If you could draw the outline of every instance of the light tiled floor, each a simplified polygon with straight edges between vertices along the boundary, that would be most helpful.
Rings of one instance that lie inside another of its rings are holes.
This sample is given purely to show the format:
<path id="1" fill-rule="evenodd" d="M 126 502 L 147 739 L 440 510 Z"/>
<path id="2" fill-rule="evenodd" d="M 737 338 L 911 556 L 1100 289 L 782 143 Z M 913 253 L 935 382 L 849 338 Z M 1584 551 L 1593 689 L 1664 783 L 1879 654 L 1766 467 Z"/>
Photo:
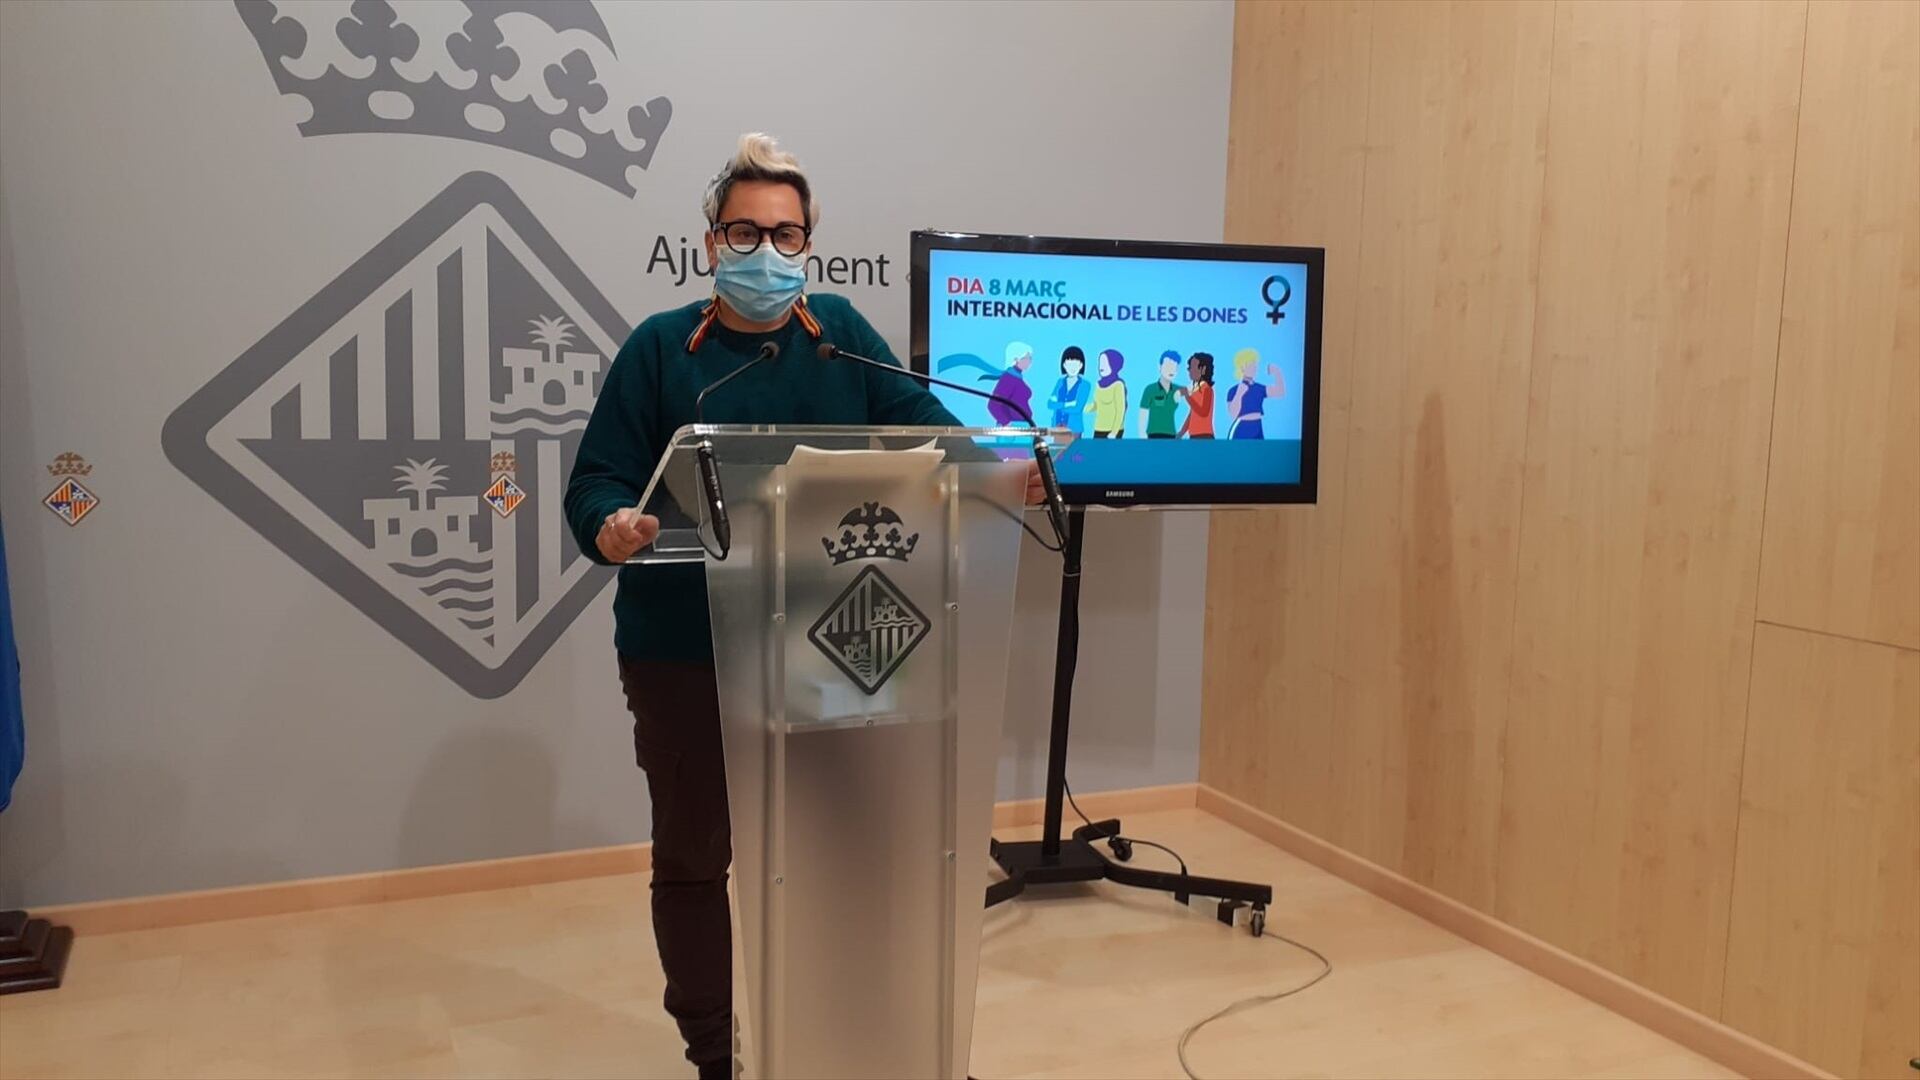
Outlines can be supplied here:
<path id="1" fill-rule="evenodd" d="M 0 1078 L 37 1077 L 656 1077 L 692 1075 L 658 1003 L 663 985 L 651 941 L 643 876 L 634 875 L 82 939 L 63 989 L 0 999 Z M 1277 891 L 1269 928 L 1311 942 L 1335 962 L 1334 975 L 1306 993 L 1220 1021 L 1194 1039 L 1189 1057 L 1200 1076 L 1723 1077 L 1729 1072 L 1620 1017 L 1297 860 L 1197 810 L 1129 816 L 1128 831 L 1177 846 L 1197 872 L 1270 881 Z M 1229 930 L 1160 896 L 1098 885 L 1006 905 L 987 914 L 973 1064 L 976 1077 L 1181 1077 L 1174 1044 L 1187 1025 L 1238 998 L 1282 988 L 1312 975 L 1318 963 L 1276 942 Z"/>

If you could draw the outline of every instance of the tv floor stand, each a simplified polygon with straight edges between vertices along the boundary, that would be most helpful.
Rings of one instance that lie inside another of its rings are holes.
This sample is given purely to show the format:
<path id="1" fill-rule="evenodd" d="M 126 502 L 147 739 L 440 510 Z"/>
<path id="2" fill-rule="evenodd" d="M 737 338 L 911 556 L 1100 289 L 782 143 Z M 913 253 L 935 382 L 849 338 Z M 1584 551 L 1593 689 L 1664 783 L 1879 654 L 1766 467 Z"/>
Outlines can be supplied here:
<path id="1" fill-rule="evenodd" d="M 1263 933 L 1266 909 L 1273 899 L 1271 886 L 1173 872 L 1151 870 L 1125 865 L 1133 853 L 1117 818 L 1093 822 L 1076 829 L 1070 837 L 1062 837 L 1067 752 L 1073 684 L 1077 663 L 1084 508 L 1071 509 L 1065 541 L 1042 838 L 1034 841 L 992 842 L 991 856 L 1008 877 L 987 887 L 985 904 L 990 908 L 1036 887 L 1105 880 L 1122 885 L 1171 893 L 1176 902 L 1190 903 L 1193 896 L 1218 900 L 1216 916 L 1231 926 L 1239 908 L 1249 908 L 1249 927 L 1256 936 Z"/>

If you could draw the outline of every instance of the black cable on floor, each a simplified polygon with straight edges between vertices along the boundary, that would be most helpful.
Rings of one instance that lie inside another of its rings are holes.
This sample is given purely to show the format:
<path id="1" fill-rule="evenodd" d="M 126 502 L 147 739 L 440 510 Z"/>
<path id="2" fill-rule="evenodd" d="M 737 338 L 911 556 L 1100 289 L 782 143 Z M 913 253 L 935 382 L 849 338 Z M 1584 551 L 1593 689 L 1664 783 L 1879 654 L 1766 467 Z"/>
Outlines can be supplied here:
<path id="1" fill-rule="evenodd" d="M 1070 786 L 1063 778 L 1063 786 L 1068 800 L 1073 810 L 1086 826 L 1107 839 L 1118 839 L 1135 846 L 1144 846 L 1165 852 L 1177 862 L 1180 874 L 1188 874 L 1189 870 L 1181 855 L 1173 849 L 1161 843 L 1128 836 L 1117 832 L 1109 834 L 1099 830 L 1078 805 L 1072 794 Z"/>

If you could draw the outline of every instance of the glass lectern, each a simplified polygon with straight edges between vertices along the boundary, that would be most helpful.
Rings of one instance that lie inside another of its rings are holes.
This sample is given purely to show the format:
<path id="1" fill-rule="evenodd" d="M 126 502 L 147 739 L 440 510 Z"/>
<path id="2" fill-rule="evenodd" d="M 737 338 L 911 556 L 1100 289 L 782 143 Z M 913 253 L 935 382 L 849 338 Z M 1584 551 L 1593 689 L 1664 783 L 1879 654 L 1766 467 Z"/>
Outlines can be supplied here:
<path id="1" fill-rule="evenodd" d="M 678 431 L 641 504 L 663 524 L 660 536 L 633 563 L 706 562 L 733 835 L 735 1011 L 744 1074 L 755 1077 L 961 1078 L 967 1075 L 999 738 L 1001 730 L 1027 468 L 1034 433 L 1030 430 L 693 426 Z M 1057 447 L 1071 436 L 1046 432 Z"/>

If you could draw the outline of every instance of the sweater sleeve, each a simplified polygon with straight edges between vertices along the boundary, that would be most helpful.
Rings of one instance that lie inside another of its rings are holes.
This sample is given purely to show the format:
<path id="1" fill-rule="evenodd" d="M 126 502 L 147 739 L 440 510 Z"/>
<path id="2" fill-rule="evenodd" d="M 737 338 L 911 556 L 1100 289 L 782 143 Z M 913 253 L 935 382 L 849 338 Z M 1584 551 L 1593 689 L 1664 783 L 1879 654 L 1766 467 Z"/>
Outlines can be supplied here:
<path id="1" fill-rule="evenodd" d="M 566 521 L 584 555 L 598 563 L 607 564 L 595 541 L 604 518 L 618 510 L 636 505 L 657 463 L 654 416 L 655 376 L 658 368 L 654 339 L 642 326 L 624 344 L 610 367 L 584 433 L 568 483 L 563 504 Z"/>
<path id="2" fill-rule="evenodd" d="M 895 375 L 871 368 L 864 368 L 869 423 L 935 427 L 960 426 L 959 421 L 922 383 L 906 374 Z M 847 305 L 849 335 L 856 343 L 850 351 L 904 369 L 885 341 L 858 311 Z"/>

